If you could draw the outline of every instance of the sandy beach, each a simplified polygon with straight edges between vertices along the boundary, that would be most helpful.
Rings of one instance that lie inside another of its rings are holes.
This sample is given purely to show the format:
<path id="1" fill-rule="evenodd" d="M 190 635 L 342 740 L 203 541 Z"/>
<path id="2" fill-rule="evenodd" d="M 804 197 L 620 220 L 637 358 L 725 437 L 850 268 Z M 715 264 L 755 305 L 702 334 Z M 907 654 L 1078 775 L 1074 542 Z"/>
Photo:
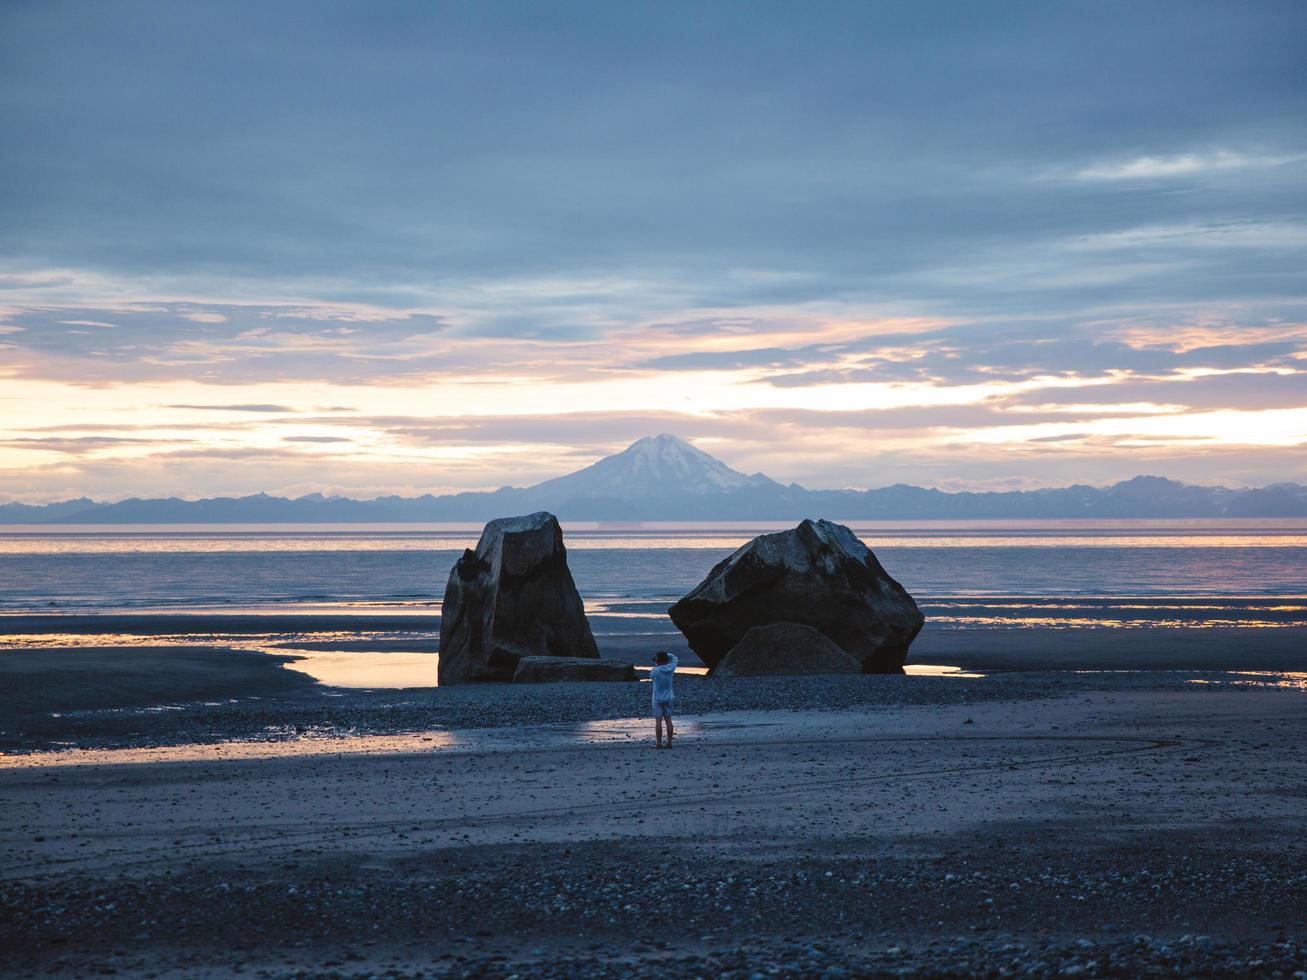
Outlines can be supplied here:
<path id="1" fill-rule="evenodd" d="M 1299 598 L 979 598 L 942 600 L 913 646 L 906 674 L 710 678 L 678 633 L 677 747 L 656 753 L 644 682 L 437 685 L 436 623 L 414 612 L 133 612 L 8 615 L 0 663 L 0 970 L 10 976 L 417 977 L 1259 975 L 1290 977 L 1307 971 L 1307 807 L 1307 634 Z M 596 605 L 602 655 L 643 666 L 670 638 L 656 602 Z"/>
<path id="2" fill-rule="evenodd" d="M 537 976 L 1080 973 L 1292 974 L 1305 968 L 1306 846 L 1307 694 L 1292 676 L 1153 673 L 1002 673 L 975 680 L 922 677 L 682 680 L 680 737 L 673 752 L 655 752 L 638 704 L 616 712 L 617 699 L 641 699 L 645 685 L 470 686 L 436 692 L 347 693 L 321 709 L 373 720 L 350 731 L 286 727 L 253 743 L 214 739 L 93 737 L 90 751 L 4 758 L 0 940 L 6 973 L 311 976 Z"/>

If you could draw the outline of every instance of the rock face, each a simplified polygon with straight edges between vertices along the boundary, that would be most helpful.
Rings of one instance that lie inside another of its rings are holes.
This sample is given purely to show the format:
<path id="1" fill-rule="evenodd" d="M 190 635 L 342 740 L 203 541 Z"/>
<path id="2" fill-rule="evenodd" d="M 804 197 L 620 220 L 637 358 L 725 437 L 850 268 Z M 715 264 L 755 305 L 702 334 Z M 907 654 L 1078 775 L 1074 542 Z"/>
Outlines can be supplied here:
<path id="1" fill-rule="evenodd" d="M 788 622 L 780 622 L 750 628 L 711 672 L 716 676 L 760 676 L 822 674 L 858 674 L 862 672 L 861 664 L 814 627 Z"/>
<path id="2" fill-rule="evenodd" d="M 634 666 L 620 661 L 574 657 L 525 656 L 519 660 L 512 680 L 516 683 L 542 683 L 572 681 L 635 681 L 637 677 Z"/>
<path id="3" fill-rule="evenodd" d="M 598 659 L 599 654 L 568 566 L 560 526 L 552 514 L 540 512 L 525 516 L 499 519 L 487 523 L 475 551 L 467 550 L 451 571 L 443 602 L 439 648 L 439 685 L 479 681 L 511 681 L 522 657 L 538 656 Z"/>
<path id="4" fill-rule="evenodd" d="M 912 597 L 886 572 L 872 553 L 848 528 L 828 521 L 805 520 L 794 530 L 759 536 L 714 567 L 703 582 L 669 609 L 669 615 L 688 640 L 690 646 L 712 671 L 752 627 L 788 622 L 813 627 L 851 656 L 865 673 L 901 672 L 909 646 L 925 622 Z"/>

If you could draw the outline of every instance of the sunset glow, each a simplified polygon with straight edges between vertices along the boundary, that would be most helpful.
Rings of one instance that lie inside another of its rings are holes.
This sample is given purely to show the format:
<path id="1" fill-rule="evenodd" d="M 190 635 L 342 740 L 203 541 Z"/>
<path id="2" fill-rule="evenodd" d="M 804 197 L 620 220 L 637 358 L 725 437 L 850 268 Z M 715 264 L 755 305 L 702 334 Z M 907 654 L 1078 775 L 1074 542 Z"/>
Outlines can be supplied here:
<path id="1" fill-rule="evenodd" d="M 1307 152 L 1292 83 L 1299 61 L 1269 40 L 1252 62 L 1212 73 L 1210 58 L 1175 52 L 1166 66 L 1121 49 L 1109 78 L 1100 71 L 1103 47 L 1089 44 L 1017 81 L 993 76 L 982 49 L 941 41 L 921 73 L 922 38 L 864 46 L 880 30 L 823 30 L 803 78 L 783 77 L 754 60 L 770 36 L 765 17 L 721 50 L 664 35 L 650 11 L 604 26 L 584 20 L 569 45 L 626 54 L 620 84 L 596 84 L 585 62 L 556 48 L 416 17 L 422 57 L 391 63 L 399 39 L 324 28 L 307 71 L 267 38 L 297 36 L 285 11 L 250 14 L 250 24 L 175 9 L 162 27 L 213 39 L 202 65 L 149 48 L 132 15 L 95 10 L 56 29 L 36 12 L 13 18 L 0 52 L 14 68 L 0 193 L 7 196 L 0 246 L 0 501 L 329 491 L 360 496 L 516 486 L 572 471 L 653 432 L 675 432 L 742 470 L 820 488 L 906 482 L 953 489 L 1113 482 L 1141 473 L 1244 486 L 1307 478 L 1303 415 L 1307 410 L 1307 226 L 1301 219 Z M 1174 83 L 1203 114 L 1177 113 L 1163 93 Z M 246 78 L 199 100 L 198 78 Z M 1148 124 L 1102 124 L 1125 103 Z M 342 78 L 354 81 L 327 105 L 319 96 Z M 672 51 L 680 70 L 669 89 L 664 67 Z"/>

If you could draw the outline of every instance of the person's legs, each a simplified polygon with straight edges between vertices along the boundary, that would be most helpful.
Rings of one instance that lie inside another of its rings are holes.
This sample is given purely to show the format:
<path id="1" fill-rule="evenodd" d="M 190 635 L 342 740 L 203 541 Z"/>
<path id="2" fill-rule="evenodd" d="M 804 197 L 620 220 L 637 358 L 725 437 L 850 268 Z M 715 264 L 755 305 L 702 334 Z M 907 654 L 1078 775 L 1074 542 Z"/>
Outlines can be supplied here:
<path id="1" fill-rule="evenodd" d="M 670 709 L 665 711 L 666 726 L 667 730 L 667 747 L 671 748 L 674 730 Z"/>
<path id="2" fill-rule="evenodd" d="M 663 719 L 661 713 L 656 715 L 656 747 L 661 748 L 662 746 L 663 734 Z"/>

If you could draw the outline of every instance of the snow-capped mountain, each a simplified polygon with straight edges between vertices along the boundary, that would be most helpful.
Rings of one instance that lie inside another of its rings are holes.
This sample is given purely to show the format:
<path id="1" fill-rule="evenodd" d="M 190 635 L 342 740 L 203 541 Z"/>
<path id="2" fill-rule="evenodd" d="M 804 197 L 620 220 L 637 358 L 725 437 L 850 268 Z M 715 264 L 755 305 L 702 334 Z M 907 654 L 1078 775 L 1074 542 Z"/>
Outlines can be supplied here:
<path id="1" fill-rule="evenodd" d="M 791 520 L 822 516 L 834 519 L 935 519 L 1307 517 L 1307 487 L 1287 482 L 1253 490 L 1191 485 L 1144 475 L 1105 488 L 1077 485 L 1064 488 L 1002 492 L 949 492 L 900 484 L 868 490 L 810 490 L 796 484 L 782 485 L 761 474 L 745 475 L 674 435 L 641 438 L 626 449 L 571 474 L 525 488 L 506 487 L 496 491 L 358 500 L 314 494 L 292 499 L 261 494 L 190 501 L 179 499 L 134 499 L 108 504 L 83 499 L 41 506 L 0 504 L 0 524 L 70 523 L 79 524 L 481 521 L 544 509 L 572 521 L 709 520 Z"/>
<path id="2" fill-rule="evenodd" d="M 562 499 L 640 499 L 713 494 L 751 487 L 780 486 L 761 473 L 750 476 L 733 469 L 714 457 L 674 435 L 662 434 L 640 439 L 621 452 L 603 459 L 574 473 L 541 483 L 531 488 L 532 492 Z"/>

